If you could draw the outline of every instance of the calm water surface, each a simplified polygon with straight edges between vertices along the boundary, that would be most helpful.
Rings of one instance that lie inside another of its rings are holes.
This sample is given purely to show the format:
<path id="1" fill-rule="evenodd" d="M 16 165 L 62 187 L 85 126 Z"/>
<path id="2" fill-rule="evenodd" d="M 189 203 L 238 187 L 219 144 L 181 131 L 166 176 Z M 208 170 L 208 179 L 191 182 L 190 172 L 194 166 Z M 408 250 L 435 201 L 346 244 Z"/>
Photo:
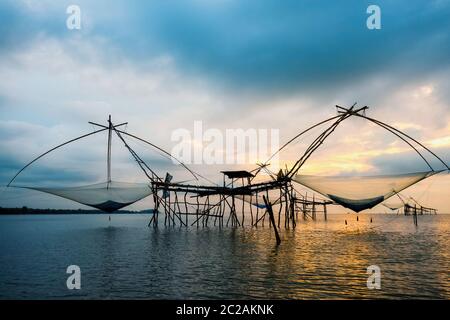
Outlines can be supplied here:
<path id="1" fill-rule="evenodd" d="M 418 298 L 450 299 L 450 215 L 420 216 L 418 228 L 414 227 L 411 217 L 388 215 L 373 215 L 373 224 L 368 215 L 359 215 L 359 221 L 352 215 L 329 215 L 328 221 L 300 221 L 295 231 L 281 229 L 282 244 L 276 248 L 273 232 L 269 227 L 255 229 L 207 228 L 166 228 L 161 226 L 157 229 L 147 227 L 148 215 L 112 215 L 108 222 L 108 215 L 68 215 L 0 216 L 0 299 L 96 298 L 195 299 L 213 298 L 226 299 L 265 299 L 270 298 L 285 299 Z M 81 266 L 81 290 L 68 290 L 66 286 L 66 267 L 73 264 Z M 382 271 L 381 290 L 369 290 L 366 285 L 367 277 L 366 270 L 369 265 L 378 265 Z"/>

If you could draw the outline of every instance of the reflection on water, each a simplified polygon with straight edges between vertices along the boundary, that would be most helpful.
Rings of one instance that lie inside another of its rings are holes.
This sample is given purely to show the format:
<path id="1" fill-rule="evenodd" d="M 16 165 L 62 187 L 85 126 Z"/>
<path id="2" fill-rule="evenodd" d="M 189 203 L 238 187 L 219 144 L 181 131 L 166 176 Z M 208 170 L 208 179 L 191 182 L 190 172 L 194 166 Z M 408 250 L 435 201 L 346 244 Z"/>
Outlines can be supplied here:
<path id="1" fill-rule="evenodd" d="M 282 244 L 276 248 L 273 232 L 268 227 L 255 229 L 207 228 L 147 228 L 148 215 L 112 215 L 112 221 L 108 221 L 108 215 L 44 215 L 40 216 L 0 216 L 0 298 L 148 298 L 155 299 L 174 298 L 275 299 L 406 298 L 450 298 L 449 270 L 450 266 L 449 243 L 450 215 L 420 216 L 417 229 L 413 224 L 411 216 L 373 215 L 373 224 L 368 216 L 361 214 L 356 222 L 356 215 L 329 215 L 329 221 L 300 221 L 295 230 L 281 230 Z M 79 265 L 82 273 L 81 290 L 72 292 L 66 288 L 66 267 L 72 264 Z M 369 290 L 366 285 L 367 277 L 366 270 L 369 265 L 378 265 L 381 269 L 381 290 Z"/>

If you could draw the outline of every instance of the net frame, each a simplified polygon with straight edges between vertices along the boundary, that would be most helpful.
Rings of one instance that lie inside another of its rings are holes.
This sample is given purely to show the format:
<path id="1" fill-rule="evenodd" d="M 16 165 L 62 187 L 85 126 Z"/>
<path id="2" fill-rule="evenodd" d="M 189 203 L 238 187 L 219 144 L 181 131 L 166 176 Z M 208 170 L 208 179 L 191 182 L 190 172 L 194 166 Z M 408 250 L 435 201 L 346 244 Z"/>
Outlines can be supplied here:
<path id="1" fill-rule="evenodd" d="M 28 163 L 18 171 L 8 183 L 6 187 L 15 187 L 39 191 L 59 196 L 86 205 L 99 209 L 105 212 L 113 212 L 136 202 L 152 194 L 151 185 L 154 181 L 162 181 L 162 178 L 157 175 L 151 168 L 129 145 L 124 138 L 124 135 L 145 143 L 177 162 L 193 176 L 196 181 L 199 175 L 190 169 L 182 162 L 163 149 L 148 141 L 130 133 L 117 129 L 129 123 L 121 123 L 114 126 L 110 115 L 106 125 L 90 122 L 89 123 L 100 128 L 94 131 L 69 140 L 56 146 L 41 154 Z M 25 170 L 33 164 L 50 153 L 76 141 L 81 140 L 105 131 L 108 133 L 107 148 L 107 181 L 100 183 L 75 187 L 49 188 L 45 188 L 29 186 L 16 186 L 12 185 L 18 176 Z M 140 184 L 113 181 L 111 177 L 111 143 L 113 132 L 123 142 L 124 146 L 130 153 L 142 171 L 149 180 L 150 184 Z M 100 200 L 87 199 L 86 192 L 94 193 L 94 190 Z M 131 190 L 136 191 L 133 196 L 128 195 Z M 143 185 L 145 192 L 142 192 Z"/>
<path id="2" fill-rule="evenodd" d="M 296 181 L 295 177 L 308 159 L 324 142 L 336 129 L 341 123 L 353 116 L 362 118 L 386 130 L 395 136 L 400 139 L 416 152 L 430 169 L 425 176 L 402 188 L 394 189 L 389 193 L 375 195 L 371 197 L 355 198 L 347 198 L 318 191 L 313 188 L 309 188 L 320 193 L 338 203 L 356 212 L 371 208 L 387 199 L 397 192 L 402 190 L 434 174 L 444 171 L 450 171 L 450 167 L 438 156 L 431 150 L 415 139 L 396 128 L 383 122 L 367 116 L 366 115 L 367 106 L 360 108 L 356 108 L 356 103 L 349 108 L 346 108 L 336 105 L 338 115 L 327 119 L 316 124 L 304 130 L 287 142 L 264 163 L 266 166 L 272 158 L 293 142 L 320 125 L 327 123 L 331 123 L 308 147 L 301 157 L 297 160 L 293 167 L 286 173 L 286 179 Z M 446 168 L 437 172 L 419 149 L 423 150 L 439 161 Z"/>

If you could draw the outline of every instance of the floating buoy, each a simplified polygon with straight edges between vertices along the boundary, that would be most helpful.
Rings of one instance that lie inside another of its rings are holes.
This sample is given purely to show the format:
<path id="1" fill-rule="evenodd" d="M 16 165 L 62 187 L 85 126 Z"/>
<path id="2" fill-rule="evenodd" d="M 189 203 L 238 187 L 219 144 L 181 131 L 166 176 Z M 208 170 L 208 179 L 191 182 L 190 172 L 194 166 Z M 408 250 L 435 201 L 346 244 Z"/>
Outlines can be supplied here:
<path id="1" fill-rule="evenodd" d="M 370 219 L 370 223 L 372 223 L 372 216 Z"/>
<path id="2" fill-rule="evenodd" d="M 109 221 L 111 221 L 111 216 L 109 216 Z"/>

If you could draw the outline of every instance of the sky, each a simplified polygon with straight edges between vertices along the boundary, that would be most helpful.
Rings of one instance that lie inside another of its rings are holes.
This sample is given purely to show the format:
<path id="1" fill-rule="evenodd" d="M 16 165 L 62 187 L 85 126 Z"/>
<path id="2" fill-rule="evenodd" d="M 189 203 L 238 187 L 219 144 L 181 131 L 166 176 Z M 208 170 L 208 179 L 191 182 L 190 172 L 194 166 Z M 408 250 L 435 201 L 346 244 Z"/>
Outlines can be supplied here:
<path id="1" fill-rule="evenodd" d="M 0 183 L 3 187 L 21 167 L 39 154 L 64 141 L 94 130 L 88 121 L 104 123 L 110 113 L 117 122 L 128 122 L 127 131 L 134 133 L 170 151 L 174 145 L 170 135 L 179 128 L 193 130 L 194 121 L 202 121 L 204 129 L 278 129 L 280 146 L 308 126 L 336 114 L 335 105 L 351 106 L 355 101 L 361 106 L 369 106 L 368 115 L 389 123 L 411 135 L 450 162 L 450 2 L 444 0 L 422 1 L 320 1 L 229 0 L 139 1 L 65 1 L 1 0 L 0 6 Z M 406 146 L 391 135 L 363 121 L 350 118 L 306 164 L 304 173 L 324 175 L 355 175 L 394 174 L 427 170 L 426 165 Z M 42 185 L 65 186 L 105 181 L 105 137 L 101 136 L 57 152 L 30 167 L 15 181 L 19 185 Z M 442 173 L 403 192 L 425 204 L 450 213 L 449 178 Z M 71 202 L 35 192 L 1 188 L 0 206 L 60 207 L 67 208 L 80 207 Z M 141 181 L 143 177 L 129 156 L 116 140 L 113 162 L 114 177 L 122 181 Z M 142 144 L 135 144 L 145 158 L 162 172 L 179 169 L 162 160 Z M 369 30 L 366 25 L 367 6 L 377 4 L 381 10 L 381 29 Z M 68 30 L 66 7 L 77 4 L 81 11 L 81 29 Z M 211 180 L 221 181 L 219 170 L 238 166 L 196 165 L 194 169 Z M 281 155 L 281 163 L 289 165 L 302 154 L 305 142 L 298 142 Z"/>

